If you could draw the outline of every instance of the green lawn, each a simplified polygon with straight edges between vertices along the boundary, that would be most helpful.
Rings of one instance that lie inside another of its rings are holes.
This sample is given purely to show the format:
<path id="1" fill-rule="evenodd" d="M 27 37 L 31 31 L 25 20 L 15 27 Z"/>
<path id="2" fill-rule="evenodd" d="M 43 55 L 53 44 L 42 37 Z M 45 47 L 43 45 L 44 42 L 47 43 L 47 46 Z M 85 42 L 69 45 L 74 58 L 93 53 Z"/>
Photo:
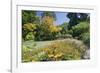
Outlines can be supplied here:
<path id="1" fill-rule="evenodd" d="M 32 41 L 27 41 L 23 42 L 23 46 L 24 45 L 32 49 L 36 48 L 35 49 L 44 47 L 51 44 L 51 43 L 55 41 L 36 41 L 30 40 Z M 33 48 L 33 47 L 34 47 L 35 48 Z"/>
<path id="2" fill-rule="evenodd" d="M 28 41 L 24 41 L 23 44 L 24 45 L 32 49 L 36 48 L 35 49 L 44 47 L 49 45 L 53 43 L 53 42 L 60 41 L 68 40 L 69 39 L 64 39 L 62 40 L 58 40 L 46 41 L 34 41 L 32 40 Z M 35 48 L 33 48 L 33 47 L 34 47 Z"/>

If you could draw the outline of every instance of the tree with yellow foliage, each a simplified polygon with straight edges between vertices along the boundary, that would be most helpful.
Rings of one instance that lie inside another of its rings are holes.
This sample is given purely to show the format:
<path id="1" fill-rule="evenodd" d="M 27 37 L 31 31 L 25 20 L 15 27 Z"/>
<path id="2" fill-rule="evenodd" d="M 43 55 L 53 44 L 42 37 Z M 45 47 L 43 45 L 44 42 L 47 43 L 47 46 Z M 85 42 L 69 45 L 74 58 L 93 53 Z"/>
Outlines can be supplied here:
<path id="1" fill-rule="evenodd" d="M 56 34 L 60 31 L 61 31 L 61 28 L 56 26 L 54 23 L 54 18 L 49 16 L 45 16 L 42 18 L 42 22 L 41 26 L 43 33 L 43 39 L 46 40 L 51 40 L 55 38 Z M 41 36 L 41 38 L 42 38 L 42 37 Z"/>

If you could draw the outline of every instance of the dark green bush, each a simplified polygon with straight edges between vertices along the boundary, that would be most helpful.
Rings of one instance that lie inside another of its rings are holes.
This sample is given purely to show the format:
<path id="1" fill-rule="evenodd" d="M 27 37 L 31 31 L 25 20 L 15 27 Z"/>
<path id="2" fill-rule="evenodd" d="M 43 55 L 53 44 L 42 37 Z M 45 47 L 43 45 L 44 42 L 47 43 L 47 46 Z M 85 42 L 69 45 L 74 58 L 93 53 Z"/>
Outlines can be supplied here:
<path id="1" fill-rule="evenodd" d="M 71 33 L 73 37 L 78 37 L 79 38 L 81 34 L 86 33 L 84 32 L 89 32 L 90 27 L 88 22 L 82 22 L 80 23 L 75 26 L 74 25 L 70 31 L 70 33 Z"/>
<path id="2" fill-rule="evenodd" d="M 72 35 L 68 34 L 59 34 L 61 35 L 56 35 L 56 39 L 61 39 L 72 38 Z"/>
<path id="3" fill-rule="evenodd" d="M 88 32 L 84 33 L 80 36 L 80 38 L 84 43 L 85 44 L 89 47 L 90 47 L 90 33 Z"/>

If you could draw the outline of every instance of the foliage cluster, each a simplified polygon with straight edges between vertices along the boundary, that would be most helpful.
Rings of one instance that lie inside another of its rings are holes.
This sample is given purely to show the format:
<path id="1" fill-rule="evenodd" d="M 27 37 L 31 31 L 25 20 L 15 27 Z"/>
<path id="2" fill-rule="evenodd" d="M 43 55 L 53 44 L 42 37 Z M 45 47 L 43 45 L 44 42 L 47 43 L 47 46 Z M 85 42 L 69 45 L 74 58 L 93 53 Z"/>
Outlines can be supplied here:
<path id="1" fill-rule="evenodd" d="M 29 46 L 23 45 L 22 54 L 22 61 L 24 62 L 41 61 L 52 61 L 69 60 L 76 60 L 83 59 L 84 54 L 87 48 L 90 48 L 90 15 L 87 13 L 72 13 L 70 12 L 66 14 L 66 17 L 69 18 L 69 22 L 64 22 L 61 24 L 55 24 L 56 19 L 57 20 L 55 12 L 46 11 L 42 11 L 40 16 L 37 15 L 37 11 L 22 10 L 22 36 L 23 42 L 29 41 L 30 42 L 31 40 L 35 41 L 30 43 L 33 43 L 33 46 Z M 36 45 L 40 46 L 35 42 L 39 42 L 37 41 L 41 41 L 43 42 L 48 41 L 52 41 L 52 43 L 43 47 L 40 47 L 36 48 Z"/>
<path id="2" fill-rule="evenodd" d="M 22 59 L 23 57 L 23 62 L 39 61 L 54 61 L 69 60 L 78 60 L 82 59 L 83 55 L 84 55 L 85 51 L 87 48 L 82 42 L 74 39 L 68 39 L 64 40 L 58 40 L 54 41 L 51 45 L 43 47 L 44 48 L 31 49 L 25 46 L 23 46 L 23 56 Z"/>

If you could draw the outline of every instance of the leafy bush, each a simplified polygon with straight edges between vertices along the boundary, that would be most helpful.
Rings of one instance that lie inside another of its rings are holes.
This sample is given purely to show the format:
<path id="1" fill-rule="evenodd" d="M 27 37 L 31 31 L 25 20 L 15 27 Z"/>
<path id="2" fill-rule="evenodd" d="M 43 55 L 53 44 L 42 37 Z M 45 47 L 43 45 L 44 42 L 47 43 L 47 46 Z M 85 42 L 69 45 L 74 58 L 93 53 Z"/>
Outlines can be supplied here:
<path id="1" fill-rule="evenodd" d="M 71 33 L 72 35 L 75 39 L 82 40 L 87 47 L 89 48 L 90 46 L 90 27 L 89 22 L 82 22 L 77 25 L 72 27 L 72 29 L 68 31 L 70 35 Z"/>
<path id="2" fill-rule="evenodd" d="M 26 46 L 22 46 L 22 62 L 28 62 L 32 61 L 32 55 L 31 54 L 32 50 Z"/>
<path id="3" fill-rule="evenodd" d="M 68 24 L 69 23 L 65 22 L 62 24 L 58 26 L 62 28 L 63 29 L 59 32 L 61 32 L 61 34 L 67 34 L 68 28 Z"/>
<path id="4" fill-rule="evenodd" d="M 36 28 L 36 24 L 28 23 L 23 25 L 23 29 L 29 31 L 34 31 Z"/>
<path id="5" fill-rule="evenodd" d="M 25 40 L 34 40 L 34 37 L 33 32 L 30 32 L 26 35 Z"/>
<path id="6" fill-rule="evenodd" d="M 80 37 L 81 34 L 87 32 L 89 32 L 89 27 L 90 29 L 89 24 L 88 22 L 82 22 L 77 25 L 72 27 L 72 29 L 70 31 L 73 37 Z"/>
<path id="7" fill-rule="evenodd" d="M 33 40 L 34 38 L 35 33 L 36 34 L 35 30 L 37 29 L 36 24 L 28 23 L 26 24 L 24 24 L 22 28 L 23 29 L 22 32 L 23 35 L 22 36 L 24 40 Z"/>
<path id="8" fill-rule="evenodd" d="M 24 10 L 22 10 L 22 25 L 28 23 L 36 23 L 40 21 L 38 16 L 36 16 L 36 11 Z"/>
<path id="9" fill-rule="evenodd" d="M 90 47 L 90 33 L 88 32 L 84 33 L 80 36 L 80 38 L 84 43 L 85 44 L 89 47 Z"/>
<path id="10" fill-rule="evenodd" d="M 59 39 L 71 38 L 72 38 L 72 35 L 68 34 L 59 34 L 61 35 L 56 35 L 56 38 Z"/>

